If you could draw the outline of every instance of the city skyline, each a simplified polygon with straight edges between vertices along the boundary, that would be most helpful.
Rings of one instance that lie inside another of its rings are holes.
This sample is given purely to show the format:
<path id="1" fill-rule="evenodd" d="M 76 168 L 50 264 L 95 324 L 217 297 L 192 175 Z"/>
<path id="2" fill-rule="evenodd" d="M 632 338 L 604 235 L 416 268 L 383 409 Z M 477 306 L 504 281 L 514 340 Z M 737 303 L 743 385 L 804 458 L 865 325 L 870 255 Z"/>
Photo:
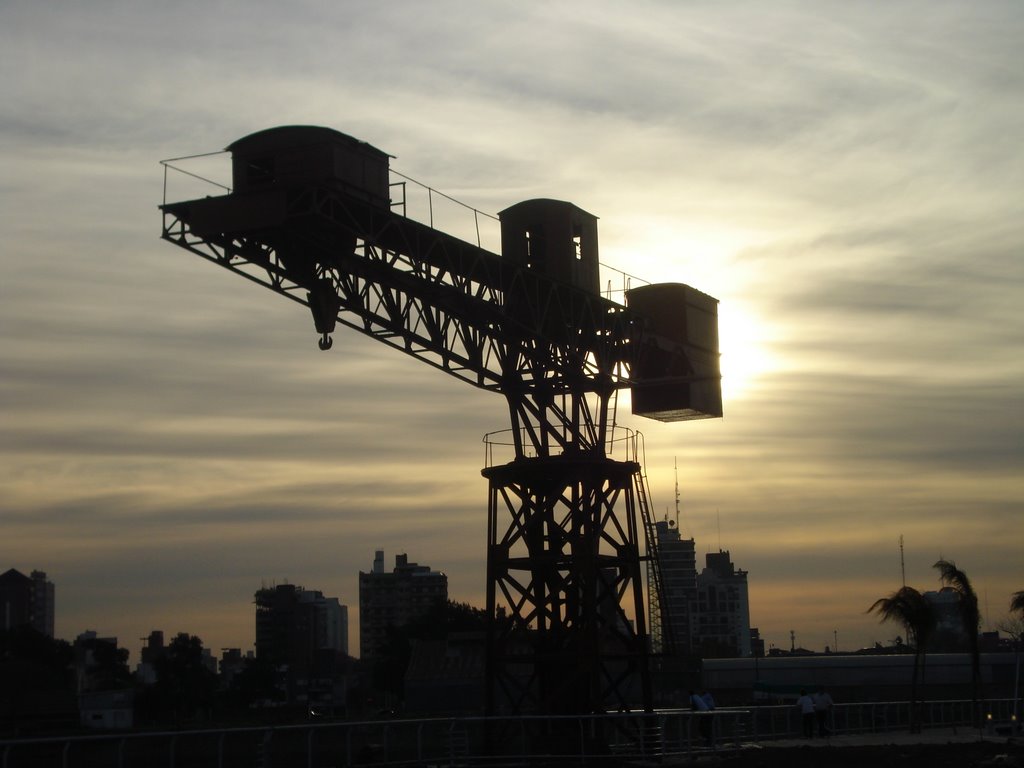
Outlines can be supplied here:
<path id="1" fill-rule="evenodd" d="M 351 605 L 346 602 L 341 602 L 341 607 L 346 613 L 345 623 L 348 627 L 347 636 L 348 655 L 358 658 L 362 657 L 362 643 L 360 639 L 359 601 L 358 588 L 356 602 Z M 170 634 L 175 636 L 181 634 L 198 636 L 204 643 L 204 647 L 210 651 L 236 649 L 243 653 L 254 652 L 257 645 L 256 638 L 258 634 L 258 610 L 252 609 L 252 642 L 230 646 L 217 646 L 207 643 L 200 628 L 179 628 Z M 815 652 L 852 652 L 868 648 L 870 644 L 848 648 L 838 645 L 838 630 L 833 629 L 831 645 L 827 641 L 823 647 L 809 646 L 799 641 L 800 632 L 792 628 L 784 639 L 797 648 Z M 298 590 L 320 595 L 322 590 L 306 590 L 304 585 L 286 580 L 279 583 L 275 581 L 264 581 L 254 593 L 254 600 L 250 601 L 255 606 L 261 593 L 274 590 L 284 586 L 291 586 Z M 91 625 L 64 637 L 54 632 L 54 638 L 70 641 L 79 636 L 88 633 L 104 632 Z M 154 626 L 146 635 L 137 637 L 140 648 L 144 648 L 152 631 L 166 634 L 164 626 Z M 884 640 L 874 641 L 890 645 L 899 634 L 902 640 L 899 629 L 891 625 Z M 377 550 L 371 567 L 368 571 L 359 573 L 359 577 L 364 577 L 368 573 L 376 573 L 383 551 Z M 923 594 L 934 595 L 946 594 L 950 589 L 940 582 L 932 590 L 922 589 Z M 395 555 L 394 572 L 398 573 L 403 563 L 407 562 L 407 553 L 402 552 Z M 132 654 L 132 658 L 137 658 L 140 654 L 133 651 L 135 643 L 122 642 L 121 638 L 117 637 L 119 647 L 125 648 Z M 721 549 L 713 550 L 709 548 L 705 553 L 706 558 L 712 557 L 716 554 L 730 556 L 730 551 Z M 979 631 L 998 631 L 999 627 L 984 619 Z M 764 645 L 765 653 L 772 648 L 786 649 L 786 643 L 769 642 Z M 697 573 L 707 571 L 710 567 L 709 563 L 697 564 Z M 48 581 L 50 592 L 50 608 L 52 613 L 54 584 Z M 351 607 L 355 620 L 354 624 L 348 620 L 348 612 Z M 432 570 L 429 566 L 422 566 L 412 563 L 423 570 Z M 752 630 L 758 629 L 752 622 L 748 622 Z M 739 568 L 745 580 L 747 572 Z M 983 617 L 988 608 L 982 607 Z M 11 568 L 10 571 L 18 572 L 18 568 Z M 390 568 L 384 573 L 393 573 Z M 982 595 L 982 599 L 987 601 L 987 596 Z M 339 602 L 341 598 L 330 598 Z M 437 574 L 443 575 L 444 571 L 438 571 Z M 474 605 L 477 609 L 483 606 Z M 956 593 L 950 593 L 951 598 Z M 38 572 L 34 571 L 33 576 Z"/>
<path id="2" fill-rule="evenodd" d="M 9 3 L 0 26 L 0 63 L 20 76 L 0 83 L 0 230 L 5 278 L 0 289 L 0 505 L 3 566 L 45 571 L 56 586 L 56 635 L 70 638 L 89 628 L 129 643 L 155 629 L 198 634 L 210 648 L 252 646 L 252 593 L 264 581 L 306 584 L 356 606 L 358 570 L 370 568 L 374 551 L 403 552 L 448 574 L 451 599 L 483 606 L 486 499 L 482 434 L 508 427 L 501 398 L 463 385 L 352 332 L 338 331 L 332 352 L 319 353 L 309 312 L 160 241 L 161 159 L 220 149 L 250 132 L 290 122 L 331 126 L 395 155 L 391 167 L 491 214 L 533 196 L 568 200 L 599 217 L 601 261 L 647 280 L 684 282 L 719 299 L 725 418 L 669 426 L 633 417 L 622 401 L 618 421 L 643 432 L 654 514 L 673 514 L 677 461 L 684 536 L 697 539 L 697 557 L 721 547 L 749 572 L 751 622 L 768 644 L 788 645 L 858 647 L 897 635 L 865 610 L 901 584 L 899 537 L 904 536 L 907 583 L 924 590 L 940 586 L 932 562 L 951 558 L 971 576 L 982 604 L 983 628 L 994 628 L 1021 584 L 1024 325 L 1018 297 L 1024 276 L 1024 161 L 1015 148 L 1024 123 L 1019 47 L 1024 11 L 1013 3 L 907 3 L 872 9 L 833 3 L 638 4 L 626 14 L 613 3 L 491 6 L 317 4 L 128 4 L 103 0 L 86 8 Z"/>

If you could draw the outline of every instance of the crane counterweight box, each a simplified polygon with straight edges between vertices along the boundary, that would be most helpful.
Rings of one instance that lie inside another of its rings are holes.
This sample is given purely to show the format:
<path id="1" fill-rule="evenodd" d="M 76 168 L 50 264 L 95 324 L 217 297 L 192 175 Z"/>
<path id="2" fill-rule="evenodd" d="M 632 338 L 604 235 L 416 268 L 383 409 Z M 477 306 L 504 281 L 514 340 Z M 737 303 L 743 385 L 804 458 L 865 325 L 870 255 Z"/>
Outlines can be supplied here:
<path id="1" fill-rule="evenodd" d="M 662 421 L 677 421 L 721 417 L 723 413 L 716 299 L 686 285 L 678 283 L 661 283 L 634 288 L 626 292 L 626 306 L 643 320 L 631 369 L 632 413 Z"/>

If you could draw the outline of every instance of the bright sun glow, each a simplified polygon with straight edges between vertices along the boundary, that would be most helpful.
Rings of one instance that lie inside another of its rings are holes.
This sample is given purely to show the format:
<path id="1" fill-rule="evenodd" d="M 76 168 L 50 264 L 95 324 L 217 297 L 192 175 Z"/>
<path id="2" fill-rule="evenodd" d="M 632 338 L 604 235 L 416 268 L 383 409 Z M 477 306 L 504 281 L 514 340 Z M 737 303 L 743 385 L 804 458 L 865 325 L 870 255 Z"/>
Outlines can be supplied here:
<path id="1" fill-rule="evenodd" d="M 629 241 L 613 241 L 607 251 L 644 254 L 640 277 L 651 282 L 684 282 L 719 299 L 718 312 L 723 396 L 726 401 L 749 396 L 763 375 L 780 367 L 782 363 L 772 351 L 773 329 L 759 316 L 734 297 L 718 295 L 715 287 L 728 284 L 734 279 L 730 272 L 736 254 L 758 242 L 759 233 L 733 228 L 704 227 L 692 222 L 685 227 L 678 221 L 666 222 L 658 219 L 640 218 L 626 221 L 624 231 L 631 232 Z"/>
<path id="2" fill-rule="evenodd" d="M 757 317 L 731 302 L 723 302 L 719 307 L 719 340 L 720 344 L 723 396 L 726 401 L 744 397 L 757 385 L 758 378 L 776 367 L 769 351 L 765 326 Z"/>

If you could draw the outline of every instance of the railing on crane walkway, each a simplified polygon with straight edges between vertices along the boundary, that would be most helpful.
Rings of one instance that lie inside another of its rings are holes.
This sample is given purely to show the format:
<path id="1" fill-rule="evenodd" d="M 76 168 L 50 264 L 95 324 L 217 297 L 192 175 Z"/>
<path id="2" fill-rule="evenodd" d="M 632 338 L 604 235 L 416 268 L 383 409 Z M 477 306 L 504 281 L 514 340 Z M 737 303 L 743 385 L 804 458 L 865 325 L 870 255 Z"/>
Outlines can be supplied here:
<path id="1" fill-rule="evenodd" d="M 478 209 L 389 167 L 392 212 L 440 230 L 494 253 L 501 253 L 500 219 L 496 216 Z M 231 193 L 230 151 L 222 150 L 160 160 L 163 171 L 163 203 Z M 603 263 L 601 271 L 614 273 L 618 286 L 613 285 L 613 280 L 608 280 L 604 298 L 622 304 L 625 300 L 625 293 L 635 283 L 647 285 L 648 281 Z"/>

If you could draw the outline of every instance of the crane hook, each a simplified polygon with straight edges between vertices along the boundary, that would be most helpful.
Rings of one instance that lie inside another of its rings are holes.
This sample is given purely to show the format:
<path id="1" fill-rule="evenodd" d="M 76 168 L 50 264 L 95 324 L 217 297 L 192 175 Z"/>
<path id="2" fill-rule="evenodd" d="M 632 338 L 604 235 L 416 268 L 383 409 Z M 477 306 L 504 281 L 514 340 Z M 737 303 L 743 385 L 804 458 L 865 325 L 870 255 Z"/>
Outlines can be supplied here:
<path id="1" fill-rule="evenodd" d="M 323 333 L 321 338 L 318 342 L 319 349 L 323 351 L 329 350 L 333 345 L 333 341 L 328 333 Z"/>

